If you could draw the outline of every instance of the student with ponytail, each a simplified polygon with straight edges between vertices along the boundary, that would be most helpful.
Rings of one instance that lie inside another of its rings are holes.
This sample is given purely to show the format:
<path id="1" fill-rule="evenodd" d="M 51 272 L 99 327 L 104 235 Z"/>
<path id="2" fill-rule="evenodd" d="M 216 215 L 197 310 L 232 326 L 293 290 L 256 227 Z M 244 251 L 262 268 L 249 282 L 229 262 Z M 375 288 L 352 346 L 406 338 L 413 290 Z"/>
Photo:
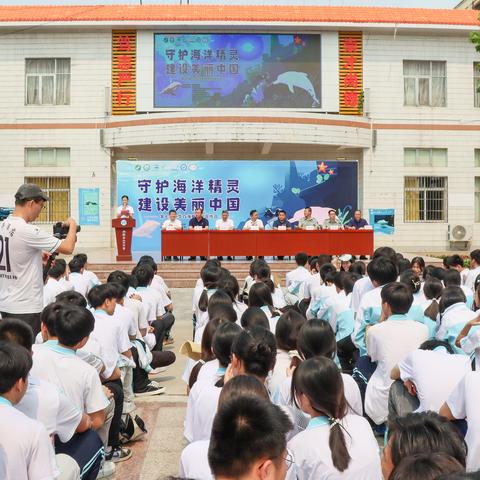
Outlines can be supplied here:
<path id="1" fill-rule="evenodd" d="M 268 318 L 271 332 L 274 333 L 276 328 L 276 324 L 279 318 L 280 314 L 274 307 L 270 288 L 263 282 L 259 282 L 252 285 L 249 292 L 248 305 L 250 307 L 257 307 L 262 309 Z"/>
<path id="2" fill-rule="evenodd" d="M 294 370 L 292 386 L 292 397 L 296 406 L 311 418 L 305 431 L 299 433 L 288 442 L 288 449 L 294 457 L 294 464 L 287 478 L 302 480 L 344 479 L 367 480 L 381 480 L 382 476 L 378 444 L 367 420 L 360 416 L 350 413 L 344 393 L 344 386 L 339 369 L 332 360 L 322 357 L 316 357 L 304 361 Z"/>

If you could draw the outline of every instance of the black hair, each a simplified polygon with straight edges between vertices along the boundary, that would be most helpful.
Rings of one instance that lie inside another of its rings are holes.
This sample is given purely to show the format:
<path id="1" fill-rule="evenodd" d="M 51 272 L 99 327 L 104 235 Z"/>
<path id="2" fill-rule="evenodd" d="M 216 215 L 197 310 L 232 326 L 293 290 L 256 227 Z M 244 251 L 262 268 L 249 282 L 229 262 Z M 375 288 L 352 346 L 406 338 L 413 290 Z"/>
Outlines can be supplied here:
<path id="1" fill-rule="evenodd" d="M 434 277 L 430 277 L 424 282 L 423 293 L 427 299 L 437 299 L 441 297 L 443 290 L 443 285 L 441 281 Z"/>
<path id="2" fill-rule="evenodd" d="M 199 310 L 203 312 L 207 311 L 208 303 L 209 299 L 208 292 L 209 289 L 215 289 L 218 287 L 218 283 L 222 276 L 222 270 L 220 266 L 208 264 L 203 267 L 200 273 L 204 285 L 204 289 L 200 297 L 198 303 Z"/>
<path id="3" fill-rule="evenodd" d="M 225 304 L 217 304 L 212 307 L 209 311 L 209 322 L 218 318 L 222 322 L 228 322 L 235 323 L 237 320 L 237 316 L 236 312 L 231 303 L 229 304 Z"/>
<path id="4" fill-rule="evenodd" d="M 85 297 L 80 293 L 73 290 L 69 290 L 59 293 L 55 298 L 55 302 L 65 303 L 69 303 L 80 307 L 87 308 L 87 301 Z"/>
<path id="5" fill-rule="evenodd" d="M 313 256 L 311 257 L 310 257 L 308 262 L 311 271 L 316 271 L 316 265 L 318 261 L 318 257 L 314 256 Z"/>
<path id="6" fill-rule="evenodd" d="M 287 416 L 280 408 L 269 401 L 253 395 L 245 395 L 236 397 L 222 403 L 218 410 L 213 423 L 208 454 L 209 465 L 215 477 L 223 476 L 231 478 L 238 478 L 247 474 L 257 459 L 268 458 L 275 462 L 284 461 L 281 457 L 286 449 L 286 435 L 293 426 Z"/>
<path id="7" fill-rule="evenodd" d="M 232 347 L 232 352 L 243 364 L 245 373 L 253 375 L 263 379 L 267 378 L 268 374 L 274 367 L 277 353 L 275 337 L 270 331 L 261 327 L 254 327 L 247 331 L 243 331 L 236 337 Z"/>
<path id="8" fill-rule="evenodd" d="M 265 313 L 261 308 L 257 307 L 248 307 L 243 313 L 240 320 L 242 328 L 248 330 L 256 326 L 260 326 L 266 329 L 270 329 L 268 319 Z"/>
<path id="9" fill-rule="evenodd" d="M 466 303 L 466 298 L 465 294 L 461 288 L 456 286 L 449 286 L 444 289 L 440 300 L 439 305 L 440 314 L 443 314 L 447 308 L 457 303 Z"/>
<path id="10" fill-rule="evenodd" d="M 331 263 L 332 259 L 332 256 L 328 254 L 319 254 L 317 258 L 317 263 L 320 269 L 324 264 Z"/>
<path id="11" fill-rule="evenodd" d="M 463 267 L 465 266 L 464 261 L 460 255 L 456 254 L 446 257 L 447 265 L 450 267 L 459 266 Z"/>
<path id="12" fill-rule="evenodd" d="M 277 216 L 281 213 L 282 213 L 286 215 L 286 211 L 282 209 L 278 209 L 280 210 L 277 210 Z"/>
<path id="13" fill-rule="evenodd" d="M 240 396 L 252 396 L 265 399 L 266 400 L 270 400 L 269 393 L 265 386 L 257 377 L 250 375 L 236 375 L 227 382 L 223 387 L 219 397 L 218 404 L 219 409 L 223 403 L 228 401 L 233 398 L 236 398 Z"/>
<path id="14" fill-rule="evenodd" d="M 95 309 L 99 307 L 104 304 L 107 299 L 117 299 L 117 290 L 116 286 L 110 283 L 94 286 L 88 293 L 88 301 L 91 307 Z"/>
<path id="15" fill-rule="evenodd" d="M 148 255 L 143 255 L 139 260 L 137 263 L 137 267 L 138 266 L 142 264 L 147 264 L 151 266 L 155 273 L 157 272 L 158 266 L 156 262 L 152 256 Z"/>
<path id="16" fill-rule="evenodd" d="M 67 302 L 59 302 L 55 301 L 57 302 L 51 303 L 44 308 L 41 313 L 40 318 L 42 322 L 46 328 L 50 336 L 57 337 L 56 330 L 56 320 L 62 307 Z M 61 293 L 66 293 L 65 291 Z"/>
<path id="17" fill-rule="evenodd" d="M 222 210 L 221 214 L 227 213 L 228 214 L 229 213 L 228 210 Z"/>
<path id="18" fill-rule="evenodd" d="M 417 264 L 420 268 L 422 272 L 424 271 L 425 267 L 425 262 L 423 258 L 424 257 L 418 256 L 413 258 L 412 257 L 411 264 L 412 268 L 414 264 Z"/>
<path id="19" fill-rule="evenodd" d="M 211 296 L 208 303 L 207 311 L 210 319 L 215 308 L 220 305 L 227 306 L 233 308 L 232 299 L 228 292 L 222 289 L 217 289 Z"/>
<path id="20" fill-rule="evenodd" d="M 397 278 L 397 269 L 395 264 L 387 258 L 381 256 L 373 259 L 367 266 L 367 272 L 369 277 L 372 282 L 376 282 L 380 286 L 385 285 L 388 283 L 395 282 Z"/>
<path id="21" fill-rule="evenodd" d="M 476 249 L 470 252 L 470 258 L 476 261 L 476 263 L 480 264 L 480 249 Z"/>
<path id="22" fill-rule="evenodd" d="M 330 214 L 332 212 L 336 214 L 336 210 L 332 209 L 330 209 L 329 211 L 328 209 L 328 214 Z"/>
<path id="23" fill-rule="evenodd" d="M 435 452 L 427 454 L 416 454 L 402 459 L 392 472 L 388 480 L 437 480 L 448 474 L 455 473 L 463 473 L 466 469 L 454 458 L 441 452 Z"/>
<path id="24" fill-rule="evenodd" d="M 308 260 L 308 256 L 306 253 L 302 252 L 295 254 L 295 260 L 296 264 L 300 266 L 304 266 L 307 264 Z"/>
<path id="25" fill-rule="evenodd" d="M 249 274 L 253 279 L 257 273 L 259 268 L 265 265 L 267 265 L 267 262 L 263 259 L 261 259 L 257 258 L 250 263 L 249 272 Z"/>
<path id="26" fill-rule="evenodd" d="M 123 200 L 125 197 L 128 201 L 129 199 L 130 198 L 126 195 L 122 195 L 121 199 Z"/>
<path id="27" fill-rule="evenodd" d="M 218 287 L 226 292 L 230 297 L 233 303 L 234 302 L 238 301 L 239 297 L 240 289 L 238 281 L 236 277 L 232 275 L 228 272 L 228 274 L 221 276 L 218 283 Z"/>
<path id="28" fill-rule="evenodd" d="M 460 273 L 457 270 L 453 269 L 449 269 L 445 271 L 444 278 L 443 282 L 444 282 L 445 287 L 453 286 L 457 286 L 460 287 L 462 282 Z"/>
<path id="29" fill-rule="evenodd" d="M 61 306 L 58 312 L 55 322 L 56 335 L 60 344 L 64 345 L 68 347 L 73 347 L 86 337 L 90 335 L 94 328 L 95 320 L 92 313 L 88 309 L 66 304 L 60 304 Z"/>
<path id="30" fill-rule="evenodd" d="M 404 416 L 394 416 L 389 423 L 391 459 L 394 466 L 397 466 L 403 458 L 416 454 L 429 454 L 437 452 L 452 456 L 465 468 L 466 462 L 467 447 L 464 440 L 459 433 L 456 427 L 445 418 L 434 412 L 429 411 L 420 413 L 409 413 Z"/>
<path id="31" fill-rule="evenodd" d="M 358 274 L 362 276 L 364 276 L 366 272 L 366 267 L 364 262 L 360 260 L 357 260 L 351 264 L 349 268 L 349 272 L 352 273 Z"/>
<path id="32" fill-rule="evenodd" d="M 273 294 L 275 290 L 275 286 L 271 278 L 271 271 L 270 266 L 266 263 L 262 264 L 259 264 L 256 269 L 255 276 L 258 281 L 264 283 L 269 289 L 272 294 Z"/>
<path id="33" fill-rule="evenodd" d="M 344 277 L 346 276 L 346 272 L 344 271 L 340 271 L 333 274 L 333 282 L 335 286 L 338 290 L 343 290 Z"/>
<path id="34" fill-rule="evenodd" d="M 248 298 L 248 305 L 251 307 L 260 307 L 267 306 L 272 316 L 278 316 L 278 312 L 275 311 L 273 304 L 272 294 L 271 290 L 267 284 L 263 282 L 255 282 L 250 288 Z"/>
<path id="35" fill-rule="evenodd" d="M 308 210 L 311 212 L 312 210 L 313 209 L 309 206 L 307 206 L 303 209 Z"/>
<path id="36" fill-rule="evenodd" d="M 411 290 L 412 294 L 418 293 L 421 288 L 421 280 L 418 274 L 417 274 L 411 269 L 403 271 L 400 277 L 399 281 L 407 286 Z"/>
<path id="37" fill-rule="evenodd" d="M 216 358 L 217 358 L 221 367 L 227 367 L 231 360 L 232 345 L 236 337 L 243 330 L 236 323 L 224 322 L 218 326 L 213 336 L 212 343 L 212 348 Z"/>
<path id="38" fill-rule="evenodd" d="M 48 272 L 48 276 L 57 280 L 65 274 L 66 270 L 66 262 L 64 259 L 56 258 L 53 264 L 49 270 Z"/>
<path id="39" fill-rule="evenodd" d="M 79 253 L 75 255 L 74 258 L 78 258 L 82 263 L 83 261 L 83 266 L 85 266 L 88 262 L 88 258 L 86 254 L 84 253 Z"/>
<path id="40" fill-rule="evenodd" d="M 347 415 L 347 402 L 345 398 L 343 380 L 339 369 L 332 360 L 324 357 L 316 357 L 302 361 L 293 374 L 291 390 L 291 397 L 296 406 L 300 408 L 298 401 L 299 396 L 303 394 L 308 398 L 311 406 L 319 415 L 327 417 L 330 422 L 329 443 L 333 465 L 338 471 L 343 472 L 348 468 L 351 458 L 347 448 L 345 436 L 342 425 L 337 422 Z"/>
<path id="41" fill-rule="evenodd" d="M 32 367 L 32 357 L 29 351 L 19 344 L 2 341 L 0 343 L 0 396 L 10 391 L 19 379 L 26 381 L 29 373 Z"/>
<path id="42" fill-rule="evenodd" d="M 336 350 L 336 342 L 335 335 L 330 325 L 327 321 L 314 318 L 305 322 L 298 333 L 297 344 L 297 348 L 298 352 L 303 359 L 306 359 L 318 356 L 326 357 L 333 360 L 335 358 Z"/>
<path id="43" fill-rule="evenodd" d="M 398 282 L 393 282 L 384 286 L 381 291 L 381 296 L 382 304 L 387 303 L 390 307 L 392 314 L 406 314 L 410 309 L 413 302 L 413 295 L 411 289 L 405 284 Z"/>
<path id="44" fill-rule="evenodd" d="M 176 213 L 176 210 L 172 209 L 170 210 L 169 210 L 168 214 L 169 212 L 169 216 L 171 213 Z"/>
<path id="45" fill-rule="evenodd" d="M 204 212 L 203 208 L 199 207 L 195 209 L 195 212 L 199 210 L 203 215 L 203 210 Z"/>
<path id="46" fill-rule="evenodd" d="M 443 281 L 446 270 L 442 268 L 433 266 L 431 265 L 427 265 L 423 273 L 423 276 L 426 280 L 430 277 L 436 278 L 442 281 Z"/>
<path id="47" fill-rule="evenodd" d="M 79 258 L 78 257 L 74 257 L 69 261 L 68 266 L 71 273 L 80 273 L 81 269 L 84 268 L 85 263 Z"/>
<path id="48" fill-rule="evenodd" d="M 434 350 L 439 347 L 444 347 L 447 351 L 450 354 L 454 354 L 454 351 L 452 347 L 448 342 L 441 340 L 431 339 L 433 340 L 428 340 L 422 343 L 419 347 L 419 349 L 424 350 Z"/>
<path id="49" fill-rule="evenodd" d="M 0 322 L 0 341 L 11 342 L 19 345 L 30 351 L 32 350 L 32 346 L 34 341 L 34 337 L 32 329 L 26 322 L 15 318 L 3 318 Z"/>
<path id="50" fill-rule="evenodd" d="M 154 277 L 155 273 L 153 267 L 148 263 L 144 262 L 139 264 L 133 268 L 132 272 L 132 276 L 136 278 L 138 286 L 141 287 L 148 287 L 151 283 Z"/>
<path id="51" fill-rule="evenodd" d="M 324 263 L 320 268 L 319 274 L 321 279 L 325 283 L 327 274 L 332 273 L 336 273 L 336 268 L 333 264 L 329 263 Z"/>
<path id="52" fill-rule="evenodd" d="M 124 272 L 124 271 L 117 270 L 110 273 L 107 279 L 107 283 L 115 283 L 121 285 L 122 285 L 125 290 L 127 292 L 130 286 L 129 275 Z"/>
<path id="53" fill-rule="evenodd" d="M 305 317 L 298 312 L 292 309 L 289 309 L 280 316 L 276 325 L 275 336 L 278 348 L 287 351 L 296 350 L 298 334 L 301 328 L 306 321 Z"/>
<path id="54" fill-rule="evenodd" d="M 407 258 L 403 258 L 399 260 L 397 265 L 398 267 L 398 271 L 400 275 L 405 271 L 411 269 L 411 264 L 410 260 L 406 259 Z"/>
<path id="55" fill-rule="evenodd" d="M 393 248 L 386 246 L 382 247 L 378 247 L 374 252 L 372 260 L 377 258 L 382 257 L 386 258 L 396 265 L 397 265 L 398 261 L 397 253 L 396 252 Z"/>
<path id="56" fill-rule="evenodd" d="M 116 295 L 115 297 L 117 301 L 120 301 L 126 297 L 127 291 L 124 286 L 118 283 L 114 282 L 109 282 L 107 283 L 115 287 L 116 291 Z"/>
<path id="57" fill-rule="evenodd" d="M 258 211 L 255 209 L 254 209 L 250 211 L 249 215 L 251 216 Z"/>
<path id="58" fill-rule="evenodd" d="M 342 277 L 343 285 L 343 289 L 346 295 L 352 293 L 354 285 L 358 280 L 362 278 L 362 275 L 355 273 L 348 272 Z"/>

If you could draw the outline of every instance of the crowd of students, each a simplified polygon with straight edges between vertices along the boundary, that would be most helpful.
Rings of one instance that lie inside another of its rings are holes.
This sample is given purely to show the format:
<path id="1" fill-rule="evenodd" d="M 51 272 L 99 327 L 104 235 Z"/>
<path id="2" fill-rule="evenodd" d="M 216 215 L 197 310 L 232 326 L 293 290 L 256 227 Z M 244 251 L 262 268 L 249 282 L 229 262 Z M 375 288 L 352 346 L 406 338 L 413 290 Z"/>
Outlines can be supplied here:
<path id="1" fill-rule="evenodd" d="M 68 261 L 56 258 L 48 271 L 44 287 L 44 307 L 39 328 L 13 316 L 3 315 L 0 321 L 0 478 L 8 480 L 93 479 L 111 477 L 115 471 L 115 463 L 131 459 L 132 451 L 125 444 L 141 437 L 147 430 L 136 408 L 135 398 L 162 394 L 166 390 L 156 380 L 175 359 L 174 353 L 163 348 L 173 342 L 170 332 L 174 323 L 173 308 L 168 287 L 157 273 L 157 265 L 151 256 L 142 257 L 129 276 L 123 271 L 113 271 L 103 285 L 89 268 L 86 255 L 78 254 Z"/>
<path id="2" fill-rule="evenodd" d="M 480 397 L 480 311 L 480 250 L 471 251 L 468 269 L 458 254 L 446 258 L 442 267 L 427 265 L 421 257 L 408 260 L 388 247 L 378 248 L 367 265 L 348 254 L 335 260 L 327 254 L 312 258 L 300 252 L 295 258 L 298 267 L 286 275 L 286 287 L 278 286 L 265 259 L 255 259 L 242 286 L 218 260 L 208 260 L 203 267 L 193 295 L 193 340 L 182 350 L 189 355 L 183 378 L 188 386 L 188 401 L 183 434 L 188 444 L 181 454 L 179 479 L 299 479 L 412 480 L 480 478 L 480 416 L 477 404 Z"/>

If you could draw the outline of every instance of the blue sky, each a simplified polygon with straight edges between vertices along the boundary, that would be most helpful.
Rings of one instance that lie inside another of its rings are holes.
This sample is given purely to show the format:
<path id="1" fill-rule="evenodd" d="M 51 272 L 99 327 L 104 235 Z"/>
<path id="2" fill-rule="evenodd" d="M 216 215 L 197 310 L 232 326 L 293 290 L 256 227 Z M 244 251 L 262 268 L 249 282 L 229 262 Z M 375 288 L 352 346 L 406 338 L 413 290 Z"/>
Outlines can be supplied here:
<path id="1" fill-rule="evenodd" d="M 404 7 L 433 8 L 451 8 L 457 4 L 460 0 L 190 0 L 190 4 L 264 4 L 283 5 L 287 4 L 298 5 L 320 5 L 343 6 L 381 6 Z M 46 5 L 48 4 L 62 5 L 114 4 L 139 4 L 141 0 L 36 0 L 0 0 L 0 5 Z M 181 0 L 143 0 L 143 4 L 178 4 Z M 187 0 L 182 0 L 185 4 Z"/>

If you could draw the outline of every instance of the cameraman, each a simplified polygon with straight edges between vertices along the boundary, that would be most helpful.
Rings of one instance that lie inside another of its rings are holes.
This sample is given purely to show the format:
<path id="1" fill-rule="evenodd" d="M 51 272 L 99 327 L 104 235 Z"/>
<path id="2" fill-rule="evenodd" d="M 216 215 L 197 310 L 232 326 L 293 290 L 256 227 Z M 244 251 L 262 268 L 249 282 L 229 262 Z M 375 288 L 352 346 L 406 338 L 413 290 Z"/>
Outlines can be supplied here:
<path id="1" fill-rule="evenodd" d="M 64 240 L 60 240 L 52 235 L 46 233 L 31 223 L 36 220 L 49 197 L 36 184 L 25 184 L 20 187 L 15 195 L 15 208 L 12 214 L 0 223 L 0 312 L 3 318 L 14 317 L 23 320 L 31 326 L 35 335 L 40 331 L 40 316 L 43 306 L 43 258 L 53 253 L 71 254 L 75 248 L 77 223 L 70 217 L 64 224 L 69 228 L 67 236 Z"/>

